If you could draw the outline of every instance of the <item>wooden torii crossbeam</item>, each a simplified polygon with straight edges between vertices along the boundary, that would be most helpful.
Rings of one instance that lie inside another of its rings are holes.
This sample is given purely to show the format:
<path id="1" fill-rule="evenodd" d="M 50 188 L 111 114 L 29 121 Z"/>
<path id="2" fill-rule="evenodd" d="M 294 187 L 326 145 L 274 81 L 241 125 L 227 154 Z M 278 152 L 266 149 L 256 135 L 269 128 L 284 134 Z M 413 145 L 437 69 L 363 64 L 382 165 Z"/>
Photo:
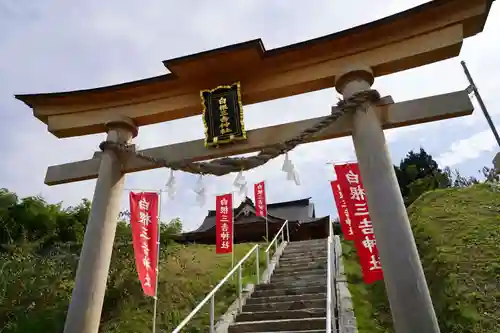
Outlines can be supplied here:
<path id="1" fill-rule="evenodd" d="M 139 151 L 146 155 L 166 159 L 173 162 L 185 161 L 196 162 L 226 156 L 255 152 L 273 144 L 285 141 L 320 121 L 323 117 L 310 119 L 252 130 L 247 132 L 248 140 L 232 145 L 222 146 L 216 149 L 205 148 L 202 139 L 147 149 Z M 382 98 L 377 109 L 378 116 L 384 129 L 394 128 L 472 114 L 473 107 L 466 91 L 458 91 L 451 93 L 407 101 L 393 104 L 391 96 Z M 55 185 L 97 178 L 100 164 L 100 151 L 91 159 L 48 167 L 45 181 L 46 185 Z M 352 117 L 345 116 L 328 128 L 319 133 L 309 142 L 331 139 L 351 135 L 352 131 Z M 157 168 L 160 166 L 133 156 L 126 161 L 122 169 L 122 173 L 138 172 Z"/>
<path id="2" fill-rule="evenodd" d="M 48 126 L 48 131 L 60 138 L 107 132 L 107 142 L 129 144 L 138 131 L 137 127 L 201 114 L 200 91 L 240 81 L 243 104 L 251 104 L 333 87 L 347 99 L 370 90 L 375 78 L 458 56 L 464 39 L 482 32 L 493 0 L 435 0 L 386 18 L 323 37 L 268 51 L 258 39 L 163 62 L 170 73 L 152 78 L 118 85 L 71 92 L 21 95 L 15 96 L 32 108 L 34 115 Z M 363 110 L 344 117 L 308 141 L 315 141 L 352 135 L 361 174 L 366 192 L 396 333 L 438 333 L 439 328 L 402 198 L 385 142 L 383 129 L 403 126 L 471 114 L 472 106 L 465 91 L 393 104 L 390 98 L 382 99 L 377 106 L 365 104 Z M 45 183 L 52 185 L 97 178 L 91 213 L 87 226 L 72 297 L 65 324 L 64 333 L 97 333 L 102 309 L 125 173 L 151 169 L 155 166 L 136 158 L 129 159 L 111 149 L 106 149 L 89 160 L 49 167 Z M 249 131 L 247 141 L 211 151 L 204 148 L 201 140 L 149 149 L 144 153 L 175 160 L 200 161 L 212 158 L 255 151 L 286 139 L 314 124 L 317 119 L 302 121 Z"/>

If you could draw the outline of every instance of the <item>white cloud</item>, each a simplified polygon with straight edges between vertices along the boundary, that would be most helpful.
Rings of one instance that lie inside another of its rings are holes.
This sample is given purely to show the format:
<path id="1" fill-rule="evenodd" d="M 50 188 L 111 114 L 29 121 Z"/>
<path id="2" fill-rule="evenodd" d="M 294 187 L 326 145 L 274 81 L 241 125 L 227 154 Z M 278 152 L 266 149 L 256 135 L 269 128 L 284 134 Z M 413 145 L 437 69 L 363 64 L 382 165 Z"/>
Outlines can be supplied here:
<path id="1" fill-rule="evenodd" d="M 341 3 L 327 0 L 311 2 L 306 7 L 290 5 L 290 1 L 222 1 L 215 7 L 211 3 L 188 1 L 173 6 L 162 0 L 148 0 L 147 4 L 126 0 L 105 1 L 91 0 L 77 3 L 55 0 L 44 1 L 43 6 L 33 1 L 10 0 L 0 3 L 0 27 L 4 33 L 0 37 L 0 139 L 4 143 L 0 165 L 0 184 L 24 196 L 42 193 L 51 202 L 64 201 L 66 205 L 78 203 L 83 197 L 91 198 L 95 180 L 52 187 L 43 186 L 46 166 L 89 158 L 105 135 L 59 140 L 47 133 L 46 127 L 33 117 L 29 109 L 13 99 L 12 94 L 73 90 L 118 83 L 166 73 L 162 60 L 260 37 L 268 49 L 320 36 L 368 22 L 423 3 L 419 0 L 391 0 L 373 7 L 371 1 L 359 0 Z M 290 154 L 301 176 L 302 185 L 298 187 L 287 181 L 281 171 L 282 157 L 245 174 L 249 184 L 265 179 L 268 184 L 269 202 L 312 196 L 314 201 L 322 203 L 318 208 L 318 214 L 334 214 L 327 181 L 333 177 L 326 163 L 353 159 L 355 155 L 350 137 L 300 147 Z M 398 101 L 463 89 L 468 85 L 457 58 L 376 79 L 374 86 L 383 95 L 391 95 Z M 500 43 L 492 43 L 500 26 L 500 10 L 494 4 L 485 32 L 465 41 L 461 57 L 466 60 L 491 113 L 498 113 L 500 105 L 496 98 L 499 87 L 491 73 L 499 72 Z M 335 91 L 331 89 L 245 107 L 245 121 L 249 129 L 328 114 L 332 104 L 336 103 Z M 471 117 L 386 131 L 388 144 L 395 160 L 407 151 L 423 143 L 425 138 L 440 138 L 430 153 L 446 151 L 456 139 L 448 135 L 451 128 L 473 130 L 481 117 L 477 113 Z M 141 128 L 136 142 L 143 148 L 201 138 L 203 134 L 200 117 L 195 117 Z M 214 201 L 209 198 L 205 207 L 196 207 L 193 189 L 196 176 L 178 173 L 178 196 L 174 202 L 164 202 L 162 215 L 165 220 L 179 215 L 185 223 L 187 229 L 196 228 Z M 161 189 L 169 176 L 166 169 L 127 175 L 126 188 Z M 231 191 L 235 173 L 224 177 L 207 177 L 206 183 L 210 195 Z M 488 152 L 491 148 L 476 148 L 483 139 L 474 139 L 473 143 L 453 144 L 442 160 L 462 163 L 455 151 L 466 151 L 462 146 L 475 147 L 468 155 Z M 122 207 L 127 208 L 127 193 L 122 198 Z"/>
<path id="2" fill-rule="evenodd" d="M 437 158 L 438 163 L 442 165 L 451 167 L 462 163 L 468 160 L 478 158 L 482 153 L 494 151 L 497 147 L 497 144 L 491 130 L 487 129 L 470 136 L 470 137 L 452 143 L 448 150 Z"/>

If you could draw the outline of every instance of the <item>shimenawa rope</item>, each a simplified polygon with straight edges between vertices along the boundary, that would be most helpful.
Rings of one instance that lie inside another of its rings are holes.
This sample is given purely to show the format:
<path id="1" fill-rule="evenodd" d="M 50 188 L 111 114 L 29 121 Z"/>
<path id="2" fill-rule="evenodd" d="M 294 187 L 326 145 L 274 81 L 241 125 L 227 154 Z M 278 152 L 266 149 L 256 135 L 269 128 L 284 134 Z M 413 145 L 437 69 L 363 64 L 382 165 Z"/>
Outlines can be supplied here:
<path id="1" fill-rule="evenodd" d="M 340 100 L 337 104 L 337 108 L 333 110 L 331 114 L 310 128 L 305 130 L 295 137 L 280 143 L 262 149 L 257 155 L 246 157 L 239 157 L 235 158 L 227 157 L 217 159 L 207 162 L 171 162 L 165 159 L 148 156 L 135 150 L 133 145 L 123 144 L 107 141 L 103 141 L 99 146 L 102 151 L 109 149 L 123 153 L 133 154 L 158 166 L 202 175 L 209 174 L 219 176 L 225 175 L 230 173 L 249 170 L 258 167 L 279 156 L 292 150 L 299 145 L 306 142 L 317 133 L 328 127 L 336 121 L 344 114 L 353 113 L 362 108 L 367 103 L 372 103 L 377 102 L 380 98 L 380 94 L 375 90 L 371 89 L 356 93 L 346 100 Z"/>

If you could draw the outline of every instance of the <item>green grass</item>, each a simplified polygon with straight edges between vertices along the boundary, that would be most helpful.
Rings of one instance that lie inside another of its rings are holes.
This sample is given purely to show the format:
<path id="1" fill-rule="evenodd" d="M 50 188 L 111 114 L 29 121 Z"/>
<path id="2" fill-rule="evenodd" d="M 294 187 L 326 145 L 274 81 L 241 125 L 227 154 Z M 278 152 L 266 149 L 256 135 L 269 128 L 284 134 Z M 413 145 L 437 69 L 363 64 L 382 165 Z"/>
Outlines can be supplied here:
<path id="1" fill-rule="evenodd" d="M 362 277 L 361 268 L 359 264 L 359 258 L 357 254 L 352 241 L 348 241 L 342 240 L 342 249 L 344 268 L 345 273 L 348 283 L 348 288 L 352 297 L 354 310 L 356 317 L 359 333 L 380 333 L 393 332 L 391 325 L 390 311 L 386 296 L 385 287 L 383 281 L 378 281 L 373 284 L 365 284 Z"/>
<path id="2" fill-rule="evenodd" d="M 441 190 L 428 193 L 419 198 L 408 210 L 429 286 L 440 324 L 442 332 L 470 332 L 475 333 L 500 332 L 500 193 L 492 191 L 487 185 L 481 184 L 470 188 Z"/>
<path id="3" fill-rule="evenodd" d="M 14 256 L 0 256 L 1 281 L 0 288 L 0 320 L 2 324 L 1 333 L 61 332 L 70 298 L 77 261 L 70 255 L 44 257 L 21 253 Z M 170 245 L 161 249 L 157 327 L 159 332 L 173 330 L 231 269 L 231 255 L 216 255 L 214 246 L 198 245 Z M 136 273 L 132 246 L 121 246 L 114 250 L 101 322 L 100 332 L 110 333 L 115 332 L 125 333 L 150 332 L 152 323 L 153 299 L 143 295 Z M 215 296 L 217 317 L 224 313 L 235 299 L 237 290 L 237 272 L 234 280 L 230 279 Z M 207 303 L 182 332 L 206 332 L 209 320 Z M 255 254 L 244 266 L 242 273 L 244 283 L 255 282 Z M 235 246 L 235 264 L 251 249 L 254 244 L 240 244 Z M 260 257 L 260 275 L 265 270 L 265 259 L 263 246 L 261 246 Z"/>
<path id="4" fill-rule="evenodd" d="M 500 193 L 493 191 L 488 185 L 480 184 L 469 188 L 459 189 L 445 189 L 426 193 L 414 202 L 408 209 L 409 216 L 442 333 L 473 333 L 500 332 Z M 375 332 L 393 332 L 390 312 L 383 283 L 367 285 L 362 282 L 358 258 L 350 243 L 343 241 L 345 267 L 360 333 Z"/>
<path id="5" fill-rule="evenodd" d="M 442 333 L 500 333 L 500 193 L 492 191 L 487 185 L 477 185 L 471 188 L 440 190 L 423 194 L 408 210 L 414 233 Z M 39 256 L 27 248 L 8 254 L 0 254 L 0 333 L 61 332 L 70 298 L 76 266 L 75 256 L 80 250 L 76 247 L 59 251 L 57 255 Z M 170 245 L 162 247 L 160 259 L 160 276 L 158 310 L 158 332 L 173 330 L 185 317 L 231 269 L 231 255 L 216 255 L 214 246 L 196 245 Z M 152 323 L 153 299 L 144 296 L 137 277 L 132 246 L 117 246 L 114 251 L 103 310 L 100 332 L 107 333 L 150 332 Z M 360 333 L 372 333 L 393 332 L 390 312 L 383 283 L 379 282 L 369 285 L 363 284 L 357 256 L 350 242 L 343 241 L 343 248 L 345 268 Z M 236 279 L 230 281 L 216 295 L 216 317 L 220 316 L 236 298 Z M 208 324 L 208 304 L 191 321 L 183 332 L 206 332 Z M 255 260 L 253 255 L 243 270 L 243 283 L 255 282 Z M 235 263 L 244 256 L 254 244 L 240 244 L 235 247 Z M 260 275 L 264 271 L 265 256 L 262 245 L 260 259 Z"/>

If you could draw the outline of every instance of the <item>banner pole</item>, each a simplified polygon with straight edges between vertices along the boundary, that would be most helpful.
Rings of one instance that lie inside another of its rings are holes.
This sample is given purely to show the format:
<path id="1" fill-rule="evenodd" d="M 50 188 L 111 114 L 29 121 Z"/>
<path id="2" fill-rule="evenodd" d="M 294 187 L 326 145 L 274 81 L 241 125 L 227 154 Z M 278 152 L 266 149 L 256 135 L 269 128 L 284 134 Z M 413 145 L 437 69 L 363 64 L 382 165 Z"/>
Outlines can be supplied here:
<path id="1" fill-rule="evenodd" d="M 231 215 L 232 219 L 231 246 L 231 271 L 234 267 L 235 256 L 234 253 L 234 235 L 235 231 L 234 222 L 234 193 L 232 190 L 231 195 L 231 199 L 232 197 L 231 204 Z M 232 280 L 234 281 L 234 273 L 232 276 Z"/>
<path id="2" fill-rule="evenodd" d="M 266 241 L 268 245 L 269 243 L 269 234 L 268 221 L 268 217 L 267 200 L 267 184 L 265 180 L 264 181 L 264 195 L 266 211 L 265 221 L 266 225 Z"/>
<path id="3" fill-rule="evenodd" d="M 157 228 L 157 244 L 156 277 L 155 295 L 154 299 L 153 318 L 153 322 L 152 333 L 156 333 L 157 304 L 158 302 L 158 296 L 159 274 L 159 269 L 160 247 L 160 227 L 161 221 L 160 223 L 162 199 L 161 201 L 162 196 L 161 195 L 162 191 L 160 190 L 161 191 L 157 191 L 158 195 L 158 205 Z"/>
<path id="4" fill-rule="evenodd" d="M 268 222 L 267 207 L 266 208 L 266 214 L 265 218 L 266 228 L 266 241 L 268 245 L 269 243 L 269 235 Z"/>
<path id="5" fill-rule="evenodd" d="M 232 266 L 230 267 L 234 268 L 234 235 L 235 231 L 234 216 L 234 194 L 235 193 L 231 192 L 232 200 L 231 199 L 232 203 L 231 207 L 232 211 L 231 217 L 232 215 L 232 231 L 231 235 L 232 239 L 231 241 L 232 243 L 231 247 L 232 259 Z"/>

